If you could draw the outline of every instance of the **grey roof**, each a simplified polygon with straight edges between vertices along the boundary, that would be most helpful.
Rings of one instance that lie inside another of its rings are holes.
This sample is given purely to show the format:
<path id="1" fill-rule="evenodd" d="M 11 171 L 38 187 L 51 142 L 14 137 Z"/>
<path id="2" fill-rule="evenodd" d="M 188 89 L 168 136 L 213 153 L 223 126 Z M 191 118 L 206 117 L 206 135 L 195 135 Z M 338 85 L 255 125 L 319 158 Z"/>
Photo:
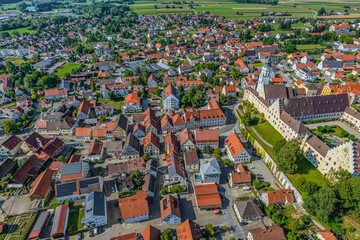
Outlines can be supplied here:
<path id="1" fill-rule="evenodd" d="M 97 191 L 90 193 L 86 198 L 85 204 L 84 219 L 85 220 L 90 218 L 93 216 L 104 216 L 106 215 L 106 211 L 105 207 L 106 205 L 106 201 L 105 194 L 102 192 L 95 192 Z"/>
<path id="2" fill-rule="evenodd" d="M 61 197 L 73 195 L 77 190 L 77 182 L 75 181 L 71 182 L 69 182 L 61 184 L 57 184 L 56 187 L 56 197 Z"/>
<path id="3" fill-rule="evenodd" d="M 122 129 L 127 132 L 128 128 L 128 120 L 126 116 L 122 114 L 121 114 L 117 117 L 116 121 L 118 126 Z"/>
<path id="4" fill-rule="evenodd" d="M 290 114 L 290 116 L 294 117 L 298 117 L 312 115 L 333 113 L 344 112 L 349 105 L 349 101 L 348 94 L 338 94 L 334 95 L 314 96 L 298 98 L 286 99 L 283 105 L 283 110 Z"/>
<path id="5" fill-rule="evenodd" d="M 200 164 L 201 172 L 205 175 L 221 174 L 221 172 L 218 164 L 216 158 L 208 158 L 206 159 L 200 159 Z"/>
<path id="6" fill-rule="evenodd" d="M 341 61 L 336 61 L 324 60 L 326 61 L 322 61 L 322 66 L 328 68 L 342 68 L 343 62 Z"/>
<path id="7" fill-rule="evenodd" d="M 102 191 L 102 181 L 100 181 L 101 177 L 100 176 L 96 176 L 94 177 L 88 178 L 80 180 L 79 179 L 79 184 L 80 192 L 81 194 L 90 193 L 94 191 Z"/>
<path id="8" fill-rule="evenodd" d="M 94 191 L 102 191 L 102 181 L 100 181 L 101 177 L 97 176 L 95 177 L 94 177 L 78 180 L 73 181 L 59 184 L 56 184 L 56 188 L 55 194 L 57 198 L 77 194 L 78 192 L 81 194 L 85 194 L 90 193 Z"/>
<path id="9" fill-rule="evenodd" d="M 294 89 L 290 87 L 286 87 L 286 85 L 282 84 L 266 84 L 264 87 L 265 94 L 265 98 L 268 99 L 290 98 L 293 98 L 294 94 Z"/>
<path id="10" fill-rule="evenodd" d="M 151 174 L 147 174 L 144 179 L 144 183 L 142 187 L 142 190 L 145 191 L 149 191 L 153 193 L 155 193 L 156 182 L 156 178 Z"/>
<path id="11" fill-rule="evenodd" d="M 56 206 L 55 214 L 53 220 L 53 222 L 51 230 L 51 235 L 56 234 L 58 230 L 58 225 L 63 226 L 63 229 L 61 230 L 67 229 L 67 226 L 65 226 L 66 221 L 66 217 L 61 219 L 64 222 L 61 222 L 59 221 L 62 213 L 62 208 L 66 208 L 66 210 L 65 214 L 68 215 L 69 213 L 69 209 L 68 205 L 67 205 L 63 204 L 65 205 L 61 205 L 57 207 Z"/>
<path id="12" fill-rule="evenodd" d="M 78 174 L 82 172 L 82 163 L 80 162 L 75 163 L 63 164 L 61 167 L 61 174 L 63 175 L 67 175 Z"/>
<path id="13" fill-rule="evenodd" d="M 46 212 L 42 212 L 39 216 L 32 230 L 32 232 L 41 230 L 43 227 L 49 215 L 49 211 L 44 211 Z"/>
<path id="14" fill-rule="evenodd" d="M 110 142 L 106 142 L 105 145 L 106 151 L 109 153 L 119 153 L 121 152 L 123 148 L 123 143 L 125 142 L 121 141 L 108 141 Z"/>
<path id="15" fill-rule="evenodd" d="M 49 113 L 42 113 L 42 120 L 45 121 L 60 121 L 62 117 L 62 113 L 58 112 L 53 112 Z"/>
<path id="16" fill-rule="evenodd" d="M 265 216 L 264 215 L 260 209 L 256 204 L 254 199 L 247 199 L 245 200 L 235 201 L 234 205 L 235 204 L 242 219 L 243 218 L 249 218 L 261 216 Z"/>

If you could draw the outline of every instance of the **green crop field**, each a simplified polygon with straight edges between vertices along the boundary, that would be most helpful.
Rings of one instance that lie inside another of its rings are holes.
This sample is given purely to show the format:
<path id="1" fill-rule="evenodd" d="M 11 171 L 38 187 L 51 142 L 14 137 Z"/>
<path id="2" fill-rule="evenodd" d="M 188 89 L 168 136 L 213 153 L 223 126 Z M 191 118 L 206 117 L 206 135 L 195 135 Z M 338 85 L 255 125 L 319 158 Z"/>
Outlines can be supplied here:
<path id="1" fill-rule="evenodd" d="M 332 2 L 326 2 L 307 0 L 309 1 L 294 1 L 290 0 L 280 1 L 278 5 L 254 4 L 240 4 L 235 2 L 225 1 L 222 2 L 210 0 L 194 0 L 194 10 L 199 13 L 200 12 L 208 11 L 213 14 L 225 17 L 229 19 L 246 19 L 260 17 L 262 13 L 274 12 L 277 13 L 283 13 L 287 12 L 291 14 L 292 17 L 312 17 L 314 13 L 313 11 L 317 12 L 320 8 L 325 7 L 326 11 L 343 12 L 345 11 L 344 4 L 350 7 L 348 11 L 350 15 L 341 17 L 346 18 L 355 18 L 360 12 L 351 9 L 359 6 L 359 2 L 353 1 L 340 0 Z M 137 13 L 142 14 L 174 13 L 189 13 L 193 11 L 192 9 L 183 9 L 188 6 L 187 4 L 178 5 L 168 4 L 160 4 L 167 1 L 163 0 L 153 1 L 146 1 L 143 0 L 139 1 L 135 1 L 135 4 L 130 5 L 130 8 Z M 295 2 L 298 6 L 293 6 Z M 167 5 L 170 8 L 166 8 Z M 156 4 L 157 10 L 155 7 Z"/>

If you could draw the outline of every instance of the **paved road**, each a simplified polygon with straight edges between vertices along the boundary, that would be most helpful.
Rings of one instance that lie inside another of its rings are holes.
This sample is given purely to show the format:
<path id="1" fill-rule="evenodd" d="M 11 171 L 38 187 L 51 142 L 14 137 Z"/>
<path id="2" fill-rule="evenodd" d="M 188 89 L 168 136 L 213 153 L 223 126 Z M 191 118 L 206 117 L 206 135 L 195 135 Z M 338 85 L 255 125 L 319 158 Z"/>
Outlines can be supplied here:
<path id="1" fill-rule="evenodd" d="M 227 169 L 223 168 L 222 169 L 221 182 L 220 192 L 223 196 L 222 203 L 222 211 L 223 213 L 222 218 L 223 222 L 230 230 L 230 235 L 236 239 L 244 239 L 246 238 L 246 234 L 244 230 L 239 224 L 235 216 L 232 206 L 233 206 L 234 198 L 233 199 L 231 188 L 230 190 L 226 181 L 226 177 L 228 173 Z"/>
<path id="2" fill-rule="evenodd" d="M 307 127 L 310 129 L 314 129 L 318 127 L 319 126 L 323 126 L 327 125 L 329 126 L 336 125 L 342 128 L 346 131 L 350 133 L 351 134 L 356 135 L 354 136 L 358 139 L 360 139 L 360 133 L 358 132 L 354 129 L 350 127 L 344 123 L 340 121 L 333 121 L 329 122 L 325 122 L 310 124 L 306 124 L 306 128 Z"/>

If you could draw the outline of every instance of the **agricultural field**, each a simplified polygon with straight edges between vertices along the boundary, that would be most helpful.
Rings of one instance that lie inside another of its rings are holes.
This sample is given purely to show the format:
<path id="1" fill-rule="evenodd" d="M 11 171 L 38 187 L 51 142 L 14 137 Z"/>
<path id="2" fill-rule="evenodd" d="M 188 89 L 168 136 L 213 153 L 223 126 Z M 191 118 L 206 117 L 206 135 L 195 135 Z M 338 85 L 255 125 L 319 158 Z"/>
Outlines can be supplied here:
<path id="1" fill-rule="evenodd" d="M 291 14 L 291 17 L 312 17 L 320 8 L 325 7 L 326 11 L 345 12 L 343 6 L 347 4 L 351 9 L 348 9 L 349 15 L 341 16 L 330 16 L 332 18 L 355 18 L 360 17 L 360 12 L 352 9 L 359 6 L 360 1 L 356 2 L 352 1 L 333 1 L 330 3 L 319 1 L 314 1 L 310 0 L 304 1 L 295 1 L 291 0 L 285 1 L 280 1 L 278 5 L 254 4 L 241 4 L 229 1 L 225 1 L 201 0 L 194 0 L 194 9 L 185 9 L 189 5 L 167 4 L 160 4 L 163 2 L 170 2 L 163 0 L 157 1 L 135 1 L 135 4 L 130 5 L 130 8 L 135 12 L 141 14 L 178 13 L 189 13 L 193 11 L 200 12 L 208 11 L 213 14 L 225 17 L 225 18 L 244 19 L 260 17 L 262 13 L 274 12 L 275 13 L 283 13 L 287 12 Z M 297 3 L 297 7 L 293 5 Z"/>

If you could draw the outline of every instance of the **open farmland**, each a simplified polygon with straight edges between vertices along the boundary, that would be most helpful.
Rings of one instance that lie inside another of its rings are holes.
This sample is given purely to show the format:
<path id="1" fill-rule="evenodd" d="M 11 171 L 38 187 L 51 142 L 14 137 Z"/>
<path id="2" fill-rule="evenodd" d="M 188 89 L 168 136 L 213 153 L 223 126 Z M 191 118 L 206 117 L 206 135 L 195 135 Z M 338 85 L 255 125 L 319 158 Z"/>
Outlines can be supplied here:
<path id="1" fill-rule="evenodd" d="M 312 17 L 320 8 L 325 7 L 326 11 L 343 12 L 344 10 L 344 5 L 351 7 L 348 9 L 349 15 L 341 16 L 336 15 L 330 16 L 326 16 L 326 18 L 356 18 L 360 16 L 360 12 L 352 9 L 358 7 L 359 7 L 359 1 L 340 1 L 325 2 L 308 0 L 304 1 L 282 1 L 277 5 L 253 4 L 241 4 L 234 2 L 221 2 L 209 0 L 208 1 L 198 0 L 200 1 L 195 0 L 193 8 L 197 13 L 209 11 L 210 13 L 228 18 L 240 19 L 244 19 L 260 17 L 262 13 L 267 13 L 271 12 L 278 13 L 283 13 L 287 12 L 291 14 L 292 17 Z M 164 0 L 158 1 L 135 1 L 135 4 L 129 6 L 135 12 L 141 14 L 151 14 L 168 13 L 172 14 L 179 13 L 188 13 L 194 11 L 185 4 L 162 4 Z M 297 3 L 297 7 L 293 5 Z"/>

